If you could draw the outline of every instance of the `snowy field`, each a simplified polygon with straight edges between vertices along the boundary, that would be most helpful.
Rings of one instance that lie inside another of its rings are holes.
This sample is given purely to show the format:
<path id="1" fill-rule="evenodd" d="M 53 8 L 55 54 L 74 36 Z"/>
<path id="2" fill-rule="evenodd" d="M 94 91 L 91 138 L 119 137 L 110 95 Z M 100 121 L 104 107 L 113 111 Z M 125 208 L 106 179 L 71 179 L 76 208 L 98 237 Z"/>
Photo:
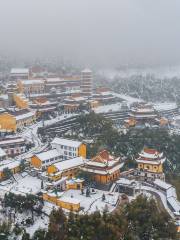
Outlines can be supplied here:
<path id="1" fill-rule="evenodd" d="M 0 185 L 0 194 L 2 198 L 6 192 L 11 192 L 17 194 L 33 194 L 35 195 L 40 192 L 41 188 L 41 180 L 35 177 L 34 177 L 27 175 L 24 177 L 23 178 L 20 174 L 16 174 L 15 177 L 16 181 L 11 182 L 13 181 L 2 182 Z"/>
<path id="2" fill-rule="evenodd" d="M 116 104 L 112 104 L 101 106 L 98 107 L 93 109 L 95 113 L 104 113 L 111 112 L 120 111 L 121 109 L 121 103 L 114 103 Z"/>
<path id="3" fill-rule="evenodd" d="M 172 110 L 177 108 L 177 106 L 175 102 L 166 102 L 162 103 L 157 103 L 153 105 L 154 107 L 157 111 L 161 111 Z"/>
<path id="4" fill-rule="evenodd" d="M 82 195 L 80 190 L 67 190 L 63 195 L 63 197 L 72 197 L 79 200 L 80 201 L 80 205 L 84 210 L 81 212 L 87 213 L 91 213 L 97 210 L 102 211 L 107 207 L 110 212 L 114 210 L 116 203 L 117 203 L 119 194 L 118 193 L 114 193 L 110 194 L 107 192 L 99 190 L 95 190 L 95 192 L 97 193 L 93 194 L 91 192 L 90 197 L 86 197 L 86 194 Z M 102 199 L 103 192 L 105 195 L 105 199 L 103 202 Z"/>
<path id="5" fill-rule="evenodd" d="M 113 96 L 114 96 L 123 100 L 127 102 L 128 106 L 129 105 L 136 102 L 143 102 L 143 100 L 141 99 L 132 97 L 124 94 L 116 93 L 112 92 Z"/>

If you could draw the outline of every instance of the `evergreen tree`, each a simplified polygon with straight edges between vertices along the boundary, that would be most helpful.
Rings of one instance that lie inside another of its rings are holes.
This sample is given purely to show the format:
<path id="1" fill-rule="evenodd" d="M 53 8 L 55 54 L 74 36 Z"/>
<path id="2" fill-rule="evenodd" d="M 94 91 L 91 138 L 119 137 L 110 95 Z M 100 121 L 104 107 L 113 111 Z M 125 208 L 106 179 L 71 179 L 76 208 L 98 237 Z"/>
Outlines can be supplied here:
<path id="1" fill-rule="evenodd" d="M 105 201 L 106 197 L 105 199 L 105 194 L 103 193 L 102 197 L 102 201 Z"/>
<path id="2" fill-rule="evenodd" d="M 10 179 L 11 178 L 13 174 L 11 170 L 7 167 L 3 169 L 3 175 L 5 179 Z"/>
<path id="3" fill-rule="evenodd" d="M 60 207 L 57 211 L 53 210 L 50 216 L 50 221 L 47 236 L 48 240 L 65 240 L 67 229 L 67 220 L 65 215 L 64 214 L 63 210 Z"/>
<path id="4" fill-rule="evenodd" d="M 30 234 L 28 232 L 27 234 L 25 230 L 22 236 L 22 240 L 30 240 Z"/>
<path id="5" fill-rule="evenodd" d="M 41 189 L 45 188 L 44 187 L 44 183 L 42 179 L 41 184 Z"/>
<path id="6" fill-rule="evenodd" d="M 46 238 L 47 232 L 45 230 L 41 229 L 40 229 L 36 231 L 33 236 L 32 240 L 47 240 L 45 239 L 49 240 Z"/>
<path id="7" fill-rule="evenodd" d="M 25 164 L 25 160 L 21 160 L 20 164 L 19 168 L 20 166 L 20 170 L 22 173 L 25 169 L 26 165 Z"/>

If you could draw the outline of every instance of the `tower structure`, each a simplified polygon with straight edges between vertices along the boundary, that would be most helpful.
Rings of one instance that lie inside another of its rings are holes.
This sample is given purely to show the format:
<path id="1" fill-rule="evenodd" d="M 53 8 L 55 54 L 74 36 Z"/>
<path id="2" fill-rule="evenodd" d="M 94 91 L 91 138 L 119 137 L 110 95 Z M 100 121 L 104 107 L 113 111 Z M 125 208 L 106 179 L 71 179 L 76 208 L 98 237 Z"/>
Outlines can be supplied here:
<path id="1" fill-rule="evenodd" d="M 83 69 L 85 70 L 81 71 L 81 90 L 84 96 L 90 97 L 92 94 L 92 78 L 93 80 L 92 71 L 89 69 Z"/>

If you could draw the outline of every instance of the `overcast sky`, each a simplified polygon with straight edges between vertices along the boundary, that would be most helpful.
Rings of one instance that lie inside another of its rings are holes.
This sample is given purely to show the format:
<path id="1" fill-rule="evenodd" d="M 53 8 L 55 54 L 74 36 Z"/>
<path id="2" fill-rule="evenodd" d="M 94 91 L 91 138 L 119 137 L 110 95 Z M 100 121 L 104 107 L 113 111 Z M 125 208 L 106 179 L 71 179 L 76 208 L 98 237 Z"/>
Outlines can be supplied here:
<path id="1" fill-rule="evenodd" d="M 168 65 L 180 63 L 180 0 L 0 0 L 0 52 L 13 56 L 18 56 L 27 58 L 46 57 L 52 57 L 56 56 L 71 60 L 75 63 L 87 65 L 95 64 L 105 66 L 112 66 L 130 63 L 151 65 L 153 64 Z"/>

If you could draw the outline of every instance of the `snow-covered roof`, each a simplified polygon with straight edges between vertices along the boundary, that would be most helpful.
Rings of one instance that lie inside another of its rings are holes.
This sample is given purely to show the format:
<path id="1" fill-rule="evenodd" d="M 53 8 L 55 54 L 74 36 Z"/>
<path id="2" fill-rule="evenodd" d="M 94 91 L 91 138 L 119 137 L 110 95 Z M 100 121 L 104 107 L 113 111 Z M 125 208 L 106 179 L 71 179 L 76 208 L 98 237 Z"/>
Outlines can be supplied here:
<path id="1" fill-rule="evenodd" d="M 54 138 L 54 140 L 50 143 L 52 144 L 56 144 L 65 146 L 78 148 L 82 143 L 83 142 L 66 139 L 60 138 Z"/>
<path id="2" fill-rule="evenodd" d="M 22 85 L 26 85 L 39 84 L 44 84 L 44 80 L 40 79 L 33 79 L 29 80 L 22 80 L 20 81 L 24 84 Z"/>
<path id="3" fill-rule="evenodd" d="M 152 108 L 133 108 L 131 109 L 133 112 L 142 113 L 150 113 L 154 112 L 154 109 Z"/>
<path id="4" fill-rule="evenodd" d="M 69 203 L 72 204 L 80 204 L 80 200 L 75 198 L 67 197 L 61 197 L 59 200 L 63 202 Z"/>
<path id="5" fill-rule="evenodd" d="M 41 161 L 45 161 L 51 159 L 51 158 L 60 157 L 61 156 L 59 152 L 55 149 L 53 149 L 51 150 L 37 154 L 36 155 Z"/>
<path id="6" fill-rule="evenodd" d="M 170 188 L 169 187 L 166 191 L 166 194 L 167 198 L 172 197 L 177 198 L 176 191 L 177 190 L 173 187 Z"/>
<path id="7" fill-rule="evenodd" d="M 5 157 L 6 155 L 5 151 L 1 148 L 0 149 L 0 157 Z"/>
<path id="8" fill-rule="evenodd" d="M 74 97 L 73 100 L 78 101 L 84 101 L 87 100 L 83 97 Z"/>
<path id="9" fill-rule="evenodd" d="M 67 180 L 67 177 L 63 177 L 59 180 L 55 181 L 51 184 L 53 184 L 53 186 L 57 186 L 63 183 Z"/>
<path id="10" fill-rule="evenodd" d="M 166 190 L 172 187 L 173 186 L 169 184 L 164 181 L 163 181 L 159 179 L 155 179 L 154 184 L 163 189 Z"/>
<path id="11" fill-rule="evenodd" d="M 111 174 L 115 172 L 116 171 L 120 170 L 121 166 L 121 164 L 119 164 L 115 166 L 110 169 L 104 170 L 98 169 L 94 169 L 86 167 L 83 167 L 83 170 L 89 172 L 98 174 L 103 175 Z"/>
<path id="12" fill-rule="evenodd" d="M 8 100 L 8 94 L 1 94 L 0 97 L 0 99 L 7 100 Z"/>
<path id="13" fill-rule="evenodd" d="M 81 71 L 83 73 L 91 73 L 93 72 L 89 69 L 87 68 Z"/>
<path id="14" fill-rule="evenodd" d="M 177 200 L 177 199 L 173 197 L 169 197 L 167 200 L 168 202 L 171 206 L 173 208 L 174 212 L 176 212 L 180 213 L 180 204 Z"/>
<path id="15" fill-rule="evenodd" d="M 11 70 L 11 74 L 29 74 L 29 69 L 27 68 L 12 68 Z"/>
<path id="16" fill-rule="evenodd" d="M 110 167 L 114 165 L 118 162 L 119 162 L 119 159 L 115 160 L 113 160 L 105 162 L 90 161 L 87 162 L 87 165 L 91 166 L 104 167 Z"/>
<path id="17" fill-rule="evenodd" d="M 25 119 L 35 116 L 35 112 L 31 111 L 24 114 L 20 115 L 19 115 L 15 117 L 16 119 L 16 121 Z"/>
<path id="18" fill-rule="evenodd" d="M 19 166 L 20 165 L 20 161 L 16 161 L 12 160 L 14 161 L 9 162 L 6 164 L 1 165 L 0 168 L 1 173 L 3 170 L 4 169 L 6 168 L 13 169 Z"/>
<path id="19" fill-rule="evenodd" d="M 131 113 L 128 115 L 133 116 L 137 118 L 154 118 L 158 116 L 155 114 L 150 114 L 146 115 L 145 113 L 144 115 L 142 114 L 137 115 L 139 114 L 133 114 Z"/>
<path id="20" fill-rule="evenodd" d="M 149 164 L 158 165 L 162 163 L 163 161 L 159 160 L 155 161 L 157 160 L 151 161 L 153 160 L 148 161 L 150 160 L 145 160 L 141 159 L 143 160 L 139 159 L 136 159 L 137 164 L 138 163 L 142 163 Z"/>
<path id="21" fill-rule="evenodd" d="M 117 181 L 116 182 L 117 184 L 126 185 L 131 185 L 134 181 L 135 180 L 130 180 L 125 178 L 121 178 Z"/>
<path id="22" fill-rule="evenodd" d="M 19 143 L 23 143 L 25 140 L 23 138 L 19 137 L 20 138 L 9 138 L 6 140 L 7 139 L 0 141 L 0 145 L 12 144 Z"/>
<path id="23" fill-rule="evenodd" d="M 161 158 L 163 155 L 163 153 L 159 153 L 159 152 L 153 149 L 145 149 L 138 155 L 145 158 L 154 159 Z"/>
<path id="24" fill-rule="evenodd" d="M 56 77 L 57 78 L 47 78 L 46 80 L 47 84 L 48 82 L 51 83 L 57 82 L 61 82 L 65 81 L 65 79 Z"/>
<path id="25" fill-rule="evenodd" d="M 80 166 L 82 166 L 84 163 L 84 161 L 82 157 L 79 157 L 75 158 L 59 162 L 55 163 L 54 166 L 59 170 L 57 171 L 62 171 L 62 172 L 67 170 L 73 168 Z"/>
<path id="26" fill-rule="evenodd" d="M 73 178 L 68 180 L 67 179 L 66 184 L 81 183 L 84 182 L 84 179 L 77 178 Z"/>

